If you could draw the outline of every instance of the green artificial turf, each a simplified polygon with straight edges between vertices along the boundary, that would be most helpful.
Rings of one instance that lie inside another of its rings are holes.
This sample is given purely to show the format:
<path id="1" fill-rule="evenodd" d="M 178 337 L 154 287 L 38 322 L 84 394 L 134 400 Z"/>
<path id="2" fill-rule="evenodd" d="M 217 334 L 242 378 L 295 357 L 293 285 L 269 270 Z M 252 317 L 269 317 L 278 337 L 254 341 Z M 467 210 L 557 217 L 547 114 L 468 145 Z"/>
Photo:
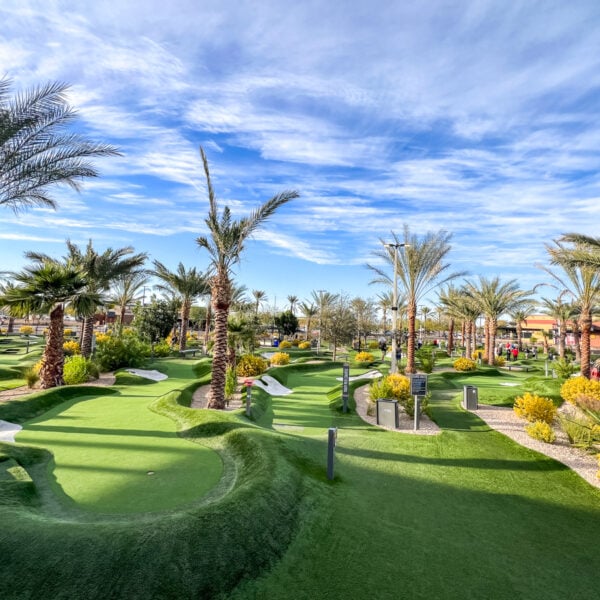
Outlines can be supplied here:
<path id="1" fill-rule="evenodd" d="M 178 436 L 173 421 L 150 410 L 149 406 L 155 398 L 188 383 L 192 375 L 191 368 L 170 362 L 165 368 L 170 378 L 160 382 L 126 374 L 120 378 L 114 394 L 89 396 L 83 402 L 80 395 L 53 408 L 42 416 L 27 422 L 15 438 L 18 443 L 46 448 L 55 456 L 51 467 L 55 493 L 64 495 L 80 508 L 101 513 L 125 513 L 164 510 L 197 500 L 215 486 L 222 474 L 222 461 L 213 450 L 197 444 L 192 444 Z"/>
<path id="2" fill-rule="evenodd" d="M 524 448 L 491 429 L 475 415 L 460 408 L 462 385 L 477 381 L 483 396 L 497 389 L 490 382 L 514 381 L 509 375 L 475 374 L 475 379 L 437 375 L 430 376 L 432 415 L 444 432 L 428 437 L 384 431 L 370 426 L 352 413 L 344 415 L 339 410 L 340 364 L 287 366 L 270 372 L 294 393 L 273 399 L 260 389 L 252 389 L 254 421 L 246 420 L 242 412 L 197 411 L 188 408 L 193 384 L 163 395 L 152 406 L 154 411 L 177 422 L 182 439 L 206 445 L 219 453 L 223 461 L 223 476 L 204 502 L 149 515 L 131 514 L 126 522 L 120 517 L 84 518 L 70 510 L 56 511 L 38 478 L 48 461 L 47 452 L 0 444 L 0 471 L 6 462 L 6 481 L 0 476 L 0 553 L 0 580 L 13 582 L 2 599 L 49 598 L 137 598 L 302 599 L 534 599 L 595 598 L 600 559 L 592 546 L 600 534 L 600 492 L 563 465 Z M 326 479 L 327 427 L 339 427 L 334 481 Z M 521 386 L 546 385 L 530 375 L 514 379 Z M 154 385 L 144 385 L 137 392 L 144 395 Z"/>

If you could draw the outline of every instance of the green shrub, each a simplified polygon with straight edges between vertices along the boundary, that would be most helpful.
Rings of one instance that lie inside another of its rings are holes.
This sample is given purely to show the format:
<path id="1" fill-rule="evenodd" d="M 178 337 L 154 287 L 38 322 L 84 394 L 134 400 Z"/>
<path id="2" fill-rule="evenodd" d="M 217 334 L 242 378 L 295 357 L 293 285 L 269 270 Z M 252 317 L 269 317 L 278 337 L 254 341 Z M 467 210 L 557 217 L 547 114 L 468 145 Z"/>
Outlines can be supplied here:
<path id="1" fill-rule="evenodd" d="M 89 359 L 87 359 L 80 355 L 76 355 L 65 358 L 63 377 L 66 385 L 75 385 L 85 383 L 90 380 L 98 377 L 98 367 Z"/>
<path id="2" fill-rule="evenodd" d="M 262 358 L 258 356 L 250 354 L 246 354 L 241 357 L 236 368 L 236 374 L 241 377 L 247 377 L 260 375 L 267 370 L 268 366 L 267 362 Z"/>
<path id="3" fill-rule="evenodd" d="M 551 399 L 543 397 L 527 392 L 523 396 L 517 397 L 513 408 L 515 413 L 520 417 L 526 419 L 530 422 L 542 421 L 549 424 L 552 423 L 556 416 L 556 408 Z"/>
<path id="4" fill-rule="evenodd" d="M 496 356 L 494 359 L 494 366 L 499 367 L 504 367 L 506 363 L 506 361 L 504 357 L 502 356 Z"/>
<path id="5" fill-rule="evenodd" d="M 377 399 L 396 399 L 410 417 L 414 416 L 414 399 L 410 392 L 410 379 L 404 375 L 398 374 L 391 374 L 383 378 L 372 382 L 369 391 L 370 402 L 375 403 Z M 424 410 L 427 406 L 427 399 L 422 399 L 421 404 L 421 409 Z"/>
<path id="6" fill-rule="evenodd" d="M 226 371 L 225 390 L 225 398 L 227 403 L 232 399 L 236 391 L 237 387 L 237 378 L 236 373 L 234 367 L 228 366 Z"/>
<path id="7" fill-rule="evenodd" d="M 277 352 L 272 356 L 270 360 L 270 364 L 274 366 L 281 366 L 289 364 L 290 360 L 290 354 L 282 352 Z"/>
<path id="8" fill-rule="evenodd" d="M 570 378 L 572 374 L 576 372 L 576 368 L 574 365 L 569 359 L 565 358 L 561 358 L 552 362 L 552 367 L 556 374 L 559 379 L 566 379 Z"/>
<path id="9" fill-rule="evenodd" d="M 155 357 L 163 358 L 171 356 L 172 352 L 172 348 L 167 340 L 162 340 L 155 344 L 153 348 L 153 353 Z"/>
<path id="10" fill-rule="evenodd" d="M 454 369 L 461 372 L 474 371 L 477 367 L 474 361 L 464 357 L 456 359 L 453 364 Z"/>
<path id="11" fill-rule="evenodd" d="M 546 422 L 537 420 L 530 424 L 525 427 L 525 430 L 530 437 L 537 440 L 542 441 L 549 444 L 554 443 L 556 437 L 554 432 L 551 426 Z"/>
<path id="12" fill-rule="evenodd" d="M 39 373 L 39 369 L 36 370 L 33 366 L 24 371 L 23 375 L 29 388 L 33 388 L 35 384 L 39 381 L 40 378 Z"/>
<path id="13" fill-rule="evenodd" d="M 432 373 L 435 365 L 436 359 L 436 355 L 435 351 L 432 347 L 428 346 L 422 348 L 416 352 L 416 357 L 419 363 L 420 368 L 423 372 L 428 373 Z"/>
<path id="14" fill-rule="evenodd" d="M 372 340 L 368 342 L 367 346 L 368 350 L 374 351 L 372 350 L 377 350 L 379 346 L 378 347 L 378 342 L 374 340 Z"/>
<path id="15" fill-rule="evenodd" d="M 128 367 L 136 368 L 142 366 L 149 355 L 150 357 L 150 346 L 132 334 L 126 334 L 120 337 L 114 336 L 108 336 L 101 341 L 98 338 L 95 358 L 102 371 L 112 371 L 119 368 Z"/>

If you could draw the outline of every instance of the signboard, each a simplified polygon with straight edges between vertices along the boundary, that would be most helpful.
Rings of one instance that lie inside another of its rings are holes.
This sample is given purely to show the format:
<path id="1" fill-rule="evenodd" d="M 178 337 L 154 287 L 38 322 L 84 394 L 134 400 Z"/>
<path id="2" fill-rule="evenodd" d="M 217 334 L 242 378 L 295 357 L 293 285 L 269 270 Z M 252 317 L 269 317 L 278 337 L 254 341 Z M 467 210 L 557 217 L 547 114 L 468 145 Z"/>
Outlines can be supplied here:
<path id="1" fill-rule="evenodd" d="M 378 425 L 381 425 L 390 429 L 395 429 L 399 427 L 398 404 L 396 400 L 384 399 L 378 399 L 376 402 L 376 421 Z"/>
<path id="2" fill-rule="evenodd" d="M 427 374 L 410 374 L 410 378 L 411 390 L 410 392 L 412 396 L 425 396 L 427 393 Z"/>

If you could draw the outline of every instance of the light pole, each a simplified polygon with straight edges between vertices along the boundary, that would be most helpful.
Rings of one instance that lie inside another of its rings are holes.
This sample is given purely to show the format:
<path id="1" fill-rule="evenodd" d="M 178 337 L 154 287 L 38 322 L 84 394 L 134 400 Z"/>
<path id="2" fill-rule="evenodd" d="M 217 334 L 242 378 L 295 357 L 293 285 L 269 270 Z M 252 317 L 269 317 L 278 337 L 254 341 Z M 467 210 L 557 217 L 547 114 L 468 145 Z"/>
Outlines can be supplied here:
<path id="1" fill-rule="evenodd" d="M 394 253 L 394 268 L 392 308 L 392 341 L 391 358 L 390 373 L 394 374 L 398 372 L 397 365 L 397 326 L 398 304 L 398 291 L 397 287 L 398 273 L 398 248 L 402 248 L 408 245 L 404 243 L 388 243 L 383 246 L 389 249 L 393 247 Z"/>
<path id="2" fill-rule="evenodd" d="M 319 332 L 317 346 L 317 355 L 320 355 L 321 339 L 322 320 L 323 300 L 323 294 L 326 290 L 317 290 L 319 294 Z"/>

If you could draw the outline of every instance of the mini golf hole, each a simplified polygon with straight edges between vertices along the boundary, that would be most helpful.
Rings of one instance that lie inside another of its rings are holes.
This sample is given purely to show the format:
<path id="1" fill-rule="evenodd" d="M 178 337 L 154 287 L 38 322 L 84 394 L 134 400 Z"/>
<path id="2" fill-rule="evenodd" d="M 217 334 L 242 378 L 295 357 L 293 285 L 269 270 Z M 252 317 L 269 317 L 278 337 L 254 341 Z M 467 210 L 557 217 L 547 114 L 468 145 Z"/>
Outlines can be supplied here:
<path id="1" fill-rule="evenodd" d="M 148 472 L 147 470 L 147 475 L 152 476 L 150 475 L 155 475 L 155 471 L 149 470 Z"/>

